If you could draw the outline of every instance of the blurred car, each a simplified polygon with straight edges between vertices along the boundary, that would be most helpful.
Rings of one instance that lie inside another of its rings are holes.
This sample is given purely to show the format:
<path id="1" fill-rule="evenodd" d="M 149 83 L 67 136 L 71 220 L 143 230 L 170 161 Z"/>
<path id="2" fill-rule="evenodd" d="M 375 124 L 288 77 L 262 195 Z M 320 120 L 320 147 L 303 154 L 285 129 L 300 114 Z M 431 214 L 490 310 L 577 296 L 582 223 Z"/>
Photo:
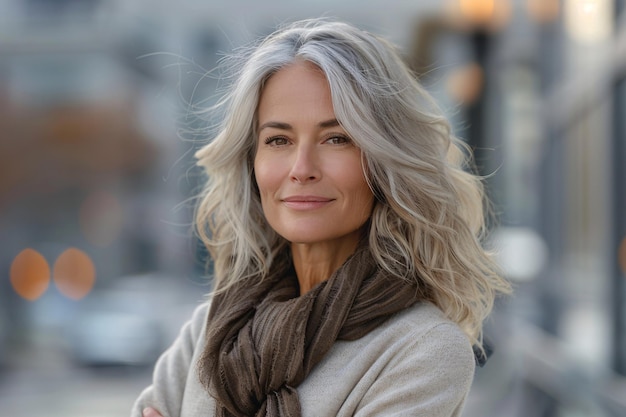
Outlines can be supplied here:
<path id="1" fill-rule="evenodd" d="M 119 278 L 110 288 L 96 290 L 85 299 L 77 309 L 72 320 L 68 320 L 67 341 L 70 354 L 75 361 L 83 365 L 94 366 L 135 365 L 152 365 L 157 357 L 173 340 L 182 324 L 188 319 L 201 294 L 197 289 L 194 293 L 174 279 L 154 274 Z"/>

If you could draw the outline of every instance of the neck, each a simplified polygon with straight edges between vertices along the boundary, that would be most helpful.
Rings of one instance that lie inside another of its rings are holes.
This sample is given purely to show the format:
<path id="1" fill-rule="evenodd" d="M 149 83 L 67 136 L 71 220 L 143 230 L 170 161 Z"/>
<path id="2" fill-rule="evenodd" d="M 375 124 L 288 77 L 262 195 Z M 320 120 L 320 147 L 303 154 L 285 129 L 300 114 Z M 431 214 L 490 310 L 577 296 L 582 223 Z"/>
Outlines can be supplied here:
<path id="1" fill-rule="evenodd" d="M 306 293 L 318 284 L 326 280 L 346 261 L 348 257 L 354 253 L 358 245 L 358 241 L 351 241 L 335 244 L 326 242 L 313 244 L 309 244 L 291 243 L 291 249 L 293 262 L 300 288 L 300 294 L 302 295 Z"/>

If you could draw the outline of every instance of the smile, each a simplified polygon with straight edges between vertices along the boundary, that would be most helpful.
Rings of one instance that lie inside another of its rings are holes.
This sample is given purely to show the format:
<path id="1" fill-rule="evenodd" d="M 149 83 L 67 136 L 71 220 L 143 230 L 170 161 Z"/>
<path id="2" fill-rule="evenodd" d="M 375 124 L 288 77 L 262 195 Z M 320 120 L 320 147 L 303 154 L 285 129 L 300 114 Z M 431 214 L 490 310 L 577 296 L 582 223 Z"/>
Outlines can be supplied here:
<path id="1" fill-rule="evenodd" d="M 281 200 L 284 205 L 289 208 L 296 210 L 312 210 L 321 208 L 336 200 L 328 198 L 317 196 L 291 196 Z"/>

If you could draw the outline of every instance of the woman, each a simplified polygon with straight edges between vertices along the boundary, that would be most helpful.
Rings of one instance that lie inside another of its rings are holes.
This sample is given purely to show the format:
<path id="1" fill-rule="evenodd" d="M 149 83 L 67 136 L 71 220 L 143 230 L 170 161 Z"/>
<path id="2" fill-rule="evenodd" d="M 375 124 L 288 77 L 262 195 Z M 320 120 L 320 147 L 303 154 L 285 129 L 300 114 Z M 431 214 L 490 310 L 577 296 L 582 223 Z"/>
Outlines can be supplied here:
<path id="1" fill-rule="evenodd" d="M 471 385 L 475 363 L 472 345 L 481 350 L 481 328 L 498 292 L 509 291 L 479 239 L 484 227 L 482 187 L 479 178 L 465 171 L 468 152 L 451 134 L 448 123 L 388 42 L 343 23 L 312 19 L 293 24 L 272 34 L 245 56 L 227 96 L 217 105 L 226 110 L 217 136 L 196 155 L 209 176 L 197 213 L 198 231 L 214 260 L 215 290 L 210 301 L 200 308 L 156 366 L 153 384 L 138 398 L 132 415 L 157 416 L 369 416 L 380 415 L 459 416 Z"/>

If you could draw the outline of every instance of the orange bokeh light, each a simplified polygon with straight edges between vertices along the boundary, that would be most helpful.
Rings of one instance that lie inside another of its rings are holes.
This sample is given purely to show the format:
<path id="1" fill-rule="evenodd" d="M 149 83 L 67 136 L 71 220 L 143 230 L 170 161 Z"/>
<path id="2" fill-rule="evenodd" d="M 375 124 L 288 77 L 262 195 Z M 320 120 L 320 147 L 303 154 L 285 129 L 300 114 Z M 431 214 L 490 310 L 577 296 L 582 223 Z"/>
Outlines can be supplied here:
<path id="1" fill-rule="evenodd" d="M 48 263 L 40 253 L 32 249 L 28 248 L 18 254 L 14 259 L 11 265 L 10 272 L 10 280 L 15 292 L 25 299 L 33 301 L 39 298 L 47 290 L 50 280 L 50 268 Z"/>
<path id="2" fill-rule="evenodd" d="M 496 9 L 496 0 L 460 0 L 460 9 L 463 15 L 472 22 L 478 24 L 485 24 L 490 22 L 494 17 Z"/>
<path id="3" fill-rule="evenodd" d="M 477 29 L 491 32 L 495 32 L 500 30 L 510 21 L 513 10 L 513 6 L 511 0 L 447 0 L 445 10 L 447 17 L 448 23 L 458 30 L 473 31 Z"/>
<path id="4" fill-rule="evenodd" d="M 95 283 L 96 277 L 96 272 L 94 264 L 90 257 L 84 252 L 75 248 L 69 248 L 62 253 L 57 259 L 54 265 L 53 272 L 53 276 L 54 282 L 60 292 L 69 298 L 77 300 L 86 296 L 92 289 Z"/>

